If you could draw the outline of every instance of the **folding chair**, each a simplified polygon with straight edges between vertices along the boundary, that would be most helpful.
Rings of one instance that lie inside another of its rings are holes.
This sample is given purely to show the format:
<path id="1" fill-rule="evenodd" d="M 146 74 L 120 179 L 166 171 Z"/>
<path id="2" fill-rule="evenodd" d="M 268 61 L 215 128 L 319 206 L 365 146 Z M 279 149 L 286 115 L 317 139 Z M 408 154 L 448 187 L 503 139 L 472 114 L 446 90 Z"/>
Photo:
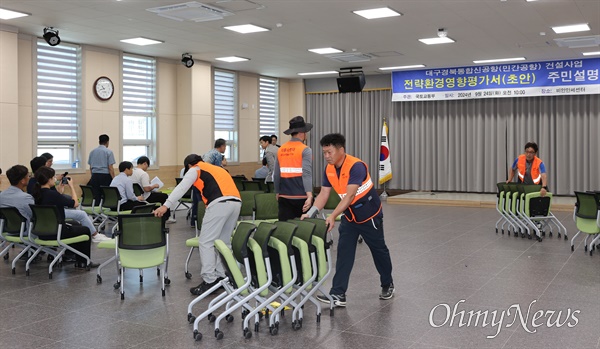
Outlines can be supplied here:
<path id="1" fill-rule="evenodd" d="M 507 193 L 505 192 L 505 188 L 506 182 L 501 182 L 497 184 L 497 196 L 496 209 L 499 213 L 500 217 L 496 223 L 495 227 L 496 229 L 496 233 L 498 233 L 499 225 L 501 223 L 500 227 L 502 235 L 504 232 L 504 225 L 508 224 L 507 228 L 507 232 L 510 237 L 510 227 L 512 227 L 514 232 L 516 232 L 516 228 L 506 212 Z"/>
<path id="2" fill-rule="evenodd" d="M 90 240 L 90 235 L 86 234 L 64 239 L 61 236 L 64 224 L 64 220 L 59 213 L 56 205 L 30 205 L 32 212 L 32 217 L 29 228 L 29 240 L 39 246 L 52 248 L 56 248 L 57 253 L 54 259 L 50 264 L 48 268 L 49 278 L 52 279 L 53 268 L 55 264 L 61 260 L 64 253 L 68 250 L 86 259 L 86 270 L 90 271 L 90 258 L 69 245 Z M 26 275 L 29 275 L 29 265 L 42 250 L 42 248 L 38 248 L 26 263 Z M 46 240 L 39 238 L 52 236 L 52 240 Z M 32 237 L 37 235 L 37 239 Z"/>
<path id="3" fill-rule="evenodd" d="M 186 193 L 179 199 L 179 203 L 178 204 L 172 212 L 172 215 L 175 220 L 175 218 L 177 209 L 182 205 L 187 209 L 186 220 L 190 218 L 191 214 L 192 206 L 193 202 L 192 195 L 192 187 L 190 187 Z M 176 185 L 179 185 L 182 180 L 182 178 L 175 178 L 176 182 Z"/>
<path id="4" fill-rule="evenodd" d="M 574 239 L 582 232 L 586 234 L 584 242 L 585 253 L 588 249 L 587 241 L 590 236 L 600 236 L 600 209 L 600 195 L 598 194 L 587 192 L 581 192 L 575 191 L 576 198 L 577 200 L 574 209 L 573 218 L 576 224 L 578 231 L 571 240 L 571 250 L 574 251 Z M 590 245 L 590 256 L 592 255 L 595 244 L 599 239 L 595 237 Z"/>
<path id="5" fill-rule="evenodd" d="M 546 226 L 552 229 L 551 223 L 558 228 L 558 237 L 560 238 L 562 232 L 564 235 L 564 239 L 567 240 L 567 230 L 558 219 L 557 217 L 552 214 L 551 209 L 552 193 L 548 192 L 543 198 L 541 195 L 538 186 L 527 185 L 523 187 L 524 189 L 524 194 L 522 216 L 526 224 L 528 224 L 534 231 L 538 241 L 542 241 L 542 232 Z M 553 233 L 551 229 L 549 233 Z"/>
<path id="6" fill-rule="evenodd" d="M 0 209 L 0 240 L 5 248 L 0 252 L 0 256 L 3 256 L 4 260 L 9 260 L 9 248 L 16 246 L 22 248 L 22 251 L 12 260 L 12 274 L 16 274 L 16 264 L 22 256 L 31 251 L 40 247 L 34 244 L 25 236 L 27 219 L 21 215 L 17 208 L 11 207 L 5 207 Z"/>
<path id="7" fill-rule="evenodd" d="M 120 203 L 121 197 L 119 191 L 117 187 L 105 186 L 101 186 L 102 200 L 101 205 L 101 209 L 104 219 L 98 227 L 98 230 L 104 230 L 108 222 L 117 223 L 117 219 L 118 215 L 125 214 L 130 214 L 132 210 L 121 211 L 120 207 Z"/>
<path id="8" fill-rule="evenodd" d="M 198 341 L 202 338 L 202 334 L 198 330 L 198 325 L 201 320 L 209 316 L 213 312 L 239 295 L 249 287 L 251 282 L 251 278 L 245 278 L 237 263 L 243 263 L 246 275 L 251 275 L 250 259 L 247 246 L 251 235 L 257 228 L 252 224 L 245 222 L 240 222 L 235 231 L 231 244 L 233 249 L 231 251 L 226 243 L 218 239 L 215 242 L 215 246 L 226 268 L 226 277 L 218 282 L 211 288 L 191 301 L 188 306 L 188 322 L 194 322 L 193 333 L 194 339 Z M 193 306 L 221 287 L 229 288 L 230 292 L 224 292 L 215 298 L 209 305 L 208 309 L 196 317 L 192 313 Z M 228 286 L 231 282 L 232 287 Z"/>
<path id="9" fill-rule="evenodd" d="M 262 191 L 240 191 L 240 196 L 242 201 L 242 205 L 239 216 L 240 220 L 244 220 L 242 217 L 252 217 L 254 213 L 255 202 L 254 201 L 254 197 L 256 194 L 265 193 Z"/>
<path id="10" fill-rule="evenodd" d="M 120 287 L 121 299 L 124 300 L 124 268 L 136 269 L 140 269 L 156 267 L 159 269 L 159 275 L 161 279 L 161 286 L 162 296 L 165 297 L 165 285 L 166 277 L 163 270 L 160 266 L 167 263 L 168 259 L 168 230 L 165 226 L 165 217 L 156 217 L 151 213 L 144 213 L 140 214 L 118 215 L 118 222 L 120 229 L 115 238 L 116 242 L 116 252 L 120 274 Z M 141 274 L 140 282 L 144 281 Z"/>
<path id="11" fill-rule="evenodd" d="M 315 224 L 315 230 L 312 239 L 312 244 L 316 247 L 317 264 L 318 272 L 317 281 L 313 286 L 310 296 L 318 290 L 329 299 L 330 309 L 330 316 L 334 316 L 334 303 L 332 298 L 328 291 L 323 288 L 323 285 L 333 271 L 331 253 L 331 247 L 333 243 L 331 236 L 327 231 L 328 227 L 326 224 L 325 220 L 314 218 L 305 218 L 304 220 Z"/>
<path id="12" fill-rule="evenodd" d="M 260 191 L 264 192 L 263 183 L 259 181 L 253 181 L 255 180 L 250 181 L 246 180 L 243 180 L 242 183 L 244 189 L 242 190 L 247 191 Z"/>
<path id="13" fill-rule="evenodd" d="M 80 203 L 79 208 L 87 213 L 91 217 L 94 224 L 98 221 L 102 221 L 103 217 L 102 214 L 109 209 L 102 210 L 101 203 L 96 203 L 93 194 L 92 187 L 88 185 L 79 185 L 82 191 L 82 195 Z"/>
<path id="14" fill-rule="evenodd" d="M 190 248 L 188 255 L 186 259 L 185 266 L 184 270 L 186 279 L 191 279 L 192 275 L 189 271 L 188 266 L 189 268 L 189 262 L 193 253 L 195 249 L 199 249 L 199 236 L 201 232 L 202 225 L 202 221 L 204 217 L 206 208 L 202 202 L 197 205 L 198 206 L 197 211 L 197 216 L 195 224 L 195 237 L 186 240 L 186 246 Z"/>
<path id="15" fill-rule="evenodd" d="M 278 204 L 275 193 L 258 193 L 254 195 L 254 203 L 253 222 L 262 221 L 272 222 L 278 220 Z"/>
<path id="16" fill-rule="evenodd" d="M 133 183 L 133 187 L 134 195 L 137 196 L 142 196 L 144 193 L 144 191 L 142 187 L 139 183 Z"/>

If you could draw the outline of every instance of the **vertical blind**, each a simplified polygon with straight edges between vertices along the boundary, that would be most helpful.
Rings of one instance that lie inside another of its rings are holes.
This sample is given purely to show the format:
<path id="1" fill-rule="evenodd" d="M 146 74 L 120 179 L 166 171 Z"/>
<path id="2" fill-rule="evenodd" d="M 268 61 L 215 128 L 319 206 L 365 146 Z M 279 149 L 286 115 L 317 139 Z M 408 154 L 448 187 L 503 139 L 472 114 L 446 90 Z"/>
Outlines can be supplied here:
<path id="1" fill-rule="evenodd" d="M 144 139 L 148 139 L 152 136 L 148 118 L 153 118 L 155 111 L 156 103 L 155 91 L 156 93 L 156 78 L 155 59 L 129 55 L 123 55 L 123 89 L 122 93 L 123 99 L 123 114 L 125 125 L 124 138 Z"/>
<path id="2" fill-rule="evenodd" d="M 278 134 L 279 100 L 278 79 L 264 77 L 260 77 L 259 82 L 259 128 L 260 136 L 267 135 Z"/>
<path id="3" fill-rule="evenodd" d="M 236 131 L 235 113 L 236 77 L 236 73 L 218 70 L 214 70 L 214 127 L 215 131 Z"/>
<path id="4" fill-rule="evenodd" d="M 37 40 L 37 84 L 36 88 L 37 102 L 37 139 L 38 143 L 59 145 L 64 144 L 73 144 L 79 140 L 79 107 L 81 98 L 79 89 L 80 79 L 80 47 L 64 43 L 59 46 L 49 47 L 44 40 Z"/>

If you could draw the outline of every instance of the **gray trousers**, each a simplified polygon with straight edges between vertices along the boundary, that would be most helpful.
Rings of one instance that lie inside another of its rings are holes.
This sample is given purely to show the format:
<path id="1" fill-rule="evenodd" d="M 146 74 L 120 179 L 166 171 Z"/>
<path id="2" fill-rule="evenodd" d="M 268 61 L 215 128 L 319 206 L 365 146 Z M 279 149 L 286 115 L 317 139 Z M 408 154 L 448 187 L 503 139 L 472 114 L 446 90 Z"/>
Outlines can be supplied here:
<path id="1" fill-rule="evenodd" d="M 212 202 L 206 209 L 202 223 L 201 232 L 199 238 L 199 251 L 201 263 L 201 275 L 204 282 L 211 283 L 215 281 L 219 277 L 225 277 L 225 270 L 223 265 L 214 246 L 214 242 L 217 238 L 221 240 L 231 249 L 231 237 L 236 226 L 241 208 L 241 201 L 219 201 L 217 202 Z"/>

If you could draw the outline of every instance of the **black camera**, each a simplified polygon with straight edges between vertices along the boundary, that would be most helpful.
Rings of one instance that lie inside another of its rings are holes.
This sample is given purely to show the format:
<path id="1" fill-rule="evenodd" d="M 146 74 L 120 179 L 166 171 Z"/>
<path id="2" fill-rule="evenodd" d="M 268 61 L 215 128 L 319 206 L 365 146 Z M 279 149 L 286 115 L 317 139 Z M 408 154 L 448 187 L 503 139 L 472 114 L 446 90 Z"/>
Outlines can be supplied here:
<path id="1" fill-rule="evenodd" d="M 67 177 L 68 173 L 69 172 L 65 172 L 63 175 L 62 179 L 61 180 L 61 184 L 66 185 L 68 184 L 68 179 L 69 181 L 70 177 Z"/>

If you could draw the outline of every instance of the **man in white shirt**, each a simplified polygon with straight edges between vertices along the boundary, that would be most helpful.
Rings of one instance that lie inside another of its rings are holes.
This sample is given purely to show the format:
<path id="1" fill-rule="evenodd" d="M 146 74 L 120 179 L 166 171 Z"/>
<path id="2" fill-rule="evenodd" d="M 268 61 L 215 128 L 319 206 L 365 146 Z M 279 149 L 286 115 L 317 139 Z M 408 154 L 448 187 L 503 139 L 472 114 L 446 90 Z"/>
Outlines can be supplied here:
<path id="1" fill-rule="evenodd" d="M 137 166 L 134 170 L 130 178 L 133 183 L 137 183 L 142 187 L 143 191 L 142 197 L 143 196 L 145 201 L 151 203 L 157 203 L 164 204 L 169 195 L 161 192 L 153 191 L 159 188 L 159 183 L 152 184 L 149 178 L 149 174 L 146 172 L 149 166 L 150 161 L 147 156 L 141 156 L 137 161 Z M 172 223 L 177 222 L 172 216 L 165 222 Z"/>

